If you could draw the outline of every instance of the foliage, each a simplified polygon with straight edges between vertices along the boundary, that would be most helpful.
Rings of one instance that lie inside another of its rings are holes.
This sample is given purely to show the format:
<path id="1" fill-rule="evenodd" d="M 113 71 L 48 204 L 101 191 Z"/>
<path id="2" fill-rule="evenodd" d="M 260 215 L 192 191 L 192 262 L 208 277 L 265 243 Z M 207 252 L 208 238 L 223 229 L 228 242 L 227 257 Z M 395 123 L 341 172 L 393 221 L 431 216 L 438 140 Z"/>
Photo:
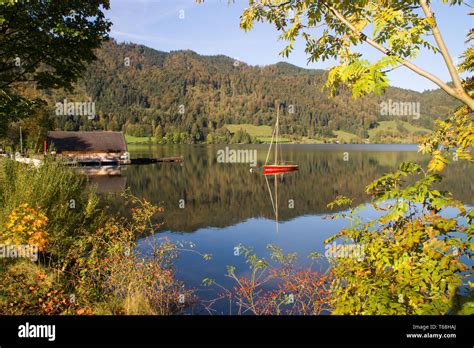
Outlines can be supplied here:
<path id="1" fill-rule="evenodd" d="M 86 68 L 87 64 L 95 58 L 94 51 L 108 37 L 107 33 L 111 24 L 105 17 L 103 10 L 109 8 L 109 0 L 90 1 L 86 2 L 76 0 L 59 2 L 50 0 L 46 1 L 0 1 L 0 45 L 2 49 L 0 53 L 0 135 L 4 135 L 9 122 L 28 117 L 41 102 L 41 98 L 33 98 L 28 95 L 23 95 L 25 86 L 42 89 L 53 88 L 53 89 L 64 88 L 71 90 L 75 81 L 79 78 Z"/>
<path id="2" fill-rule="evenodd" d="M 251 30 L 255 22 L 270 22 L 281 33 L 279 38 L 288 42 L 281 54 L 287 57 L 293 49 L 296 38 L 300 36 L 304 39 L 309 62 L 333 59 L 339 63 L 331 68 L 326 83 L 332 94 L 336 94 L 341 85 L 349 86 L 354 98 L 371 93 L 381 94 L 388 86 L 387 72 L 399 67 L 403 66 L 430 80 L 453 97 L 474 108 L 474 99 L 468 95 L 461 85 L 461 81 L 439 31 L 436 19 L 427 0 L 414 1 L 379 1 L 367 0 L 355 3 L 351 1 L 342 1 L 308 0 L 304 1 L 292 0 L 287 1 L 273 0 L 249 0 L 249 7 L 245 9 L 241 17 L 241 29 Z M 414 64 L 413 59 L 417 57 L 421 49 L 441 54 L 450 73 L 454 86 L 445 83 L 429 72 Z M 370 45 L 383 54 L 378 60 L 371 62 L 363 58 L 363 53 L 355 49 L 364 44 Z M 443 3 L 453 6 L 463 4 L 462 0 L 445 1 Z M 432 36 L 437 45 L 432 45 Z M 467 66 L 465 61 L 462 66 Z"/>
<path id="3" fill-rule="evenodd" d="M 420 166 L 412 163 L 402 163 L 398 171 L 384 175 L 369 185 L 366 190 L 373 198 L 372 206 L 381 216 L 367 222 L 360 219 L 357 214 L 361 207 L 351 209 L 348 213 L 337 214 L 331 217 L 343 217 L 351 220 L 351 225 L 328 239 L 328 243 L 338 238 L 364 245 L 365 258 L 361 261 L 349 258 L 332 260 L 334 268 L 335 280 L 332 287 L 336 299 L 334 314 L 446 314 L 450 309 L 458 287 L 469 273 L 469 268 L 464 262 L 462 257 L 472 258 L 473 242 L 472 244 L 474 210 L 469 211 L 459 202 L 450 197 L 448 193 L 436 190 L 433 185 L 441 180 L 441 176 L 433 173 L 425 173 Z M 446 217 L 439 211 L 452 207 L 457 213 L 452 217 Z M 348 204 L 346 199 L 338 198 L 332 205 Z M 405 180 L 411 177 L 419 180 L 407 185 Z"/>
<path id="4" fill-rule="evenodd" d="M 248 144 L 255 143 L 256 141 L 256 139 L 251 137 L 244 129 L 238 129 L 233 135 L 232 140 L 231 138 L 231 143 L 240 144 Z"/>
<path id="5" fill-rule="evenodd" d="M 154 223 L 155 215 L 163 213 L 163 209 L 148 202 L 126 194 L 125 198 L 134 206 L 130 218 L 108 216 L 107 221 L 98 220 L 103 224 L 92 233 L 86 228 L 90 226 L 76 224 L 75 236 L 72 241 L 62 238 L 56 241 L 56 247 L 64 252 L 51 259 L 51 253 L 56 251 L 50 243 L 45 243 L 35 234 L 42 233 L 41 237 L 46 237 L 46 216 L 24 204 L 12 210 L 6 223 L 7 231 L 0 241 L 9 243 L 38 243 L 44 256 L 36 264 L 34 260 L 5 258 L 0 261 L 0 274 L 5 281 L 0 284 L 0 311 L 4 314 L 145 314 L 166 315 L 178 313 L 196 302 L 193 292 L 185 288 L 182 283 L 175 278 L 174 269 L 174 260 L 178 257 L 181 246 L 164 239 L 153 240 L 151 255 L 138 255 L 137 250 L 137 238 L 153 234 L 162 223 Z M 50 235 L 58 235 L 55 225 L 47 225 Z M 211 256 L 202 255 L 206 260 Z M 81 207 L 81 211 L 87 208 Z"/>
<path id="6" fill-rule="evenodd" d="M 30 207 L 27 203 L 24 203 L 10 213 L 4 226 L 0 230 L 0 243 L 7 245 L 21 245 L 23 244 L 36 245 L 39 251 L 43 251 L 47 242 L 47 238 L 48 234 L 46 228 L 48 219 L 42 212 Z"/>
<path id="7" fill-rule="evenodd" d="M 0 58 L 1 75 L 0 80 L 2 90 L 13 83 L 34 80 L 40 89 L 61 87 L 70 88 L 84 70 L 87 63 L 91 62 L 94 58 L 93 50 L 99 47 L 101 42 L 106 39 L 111 23 L 105 19 L 104 9 L 109 9 L 109 1 L 105 0 L 90 2 L 74 1 L 61 2 L 47 1 L 36 2 L 32 1 L 20 1 L 13 3 L 0 3 L 0 12 L 2 17 L 0 22 L 1 30 L 0 42 L 3 49 Z"/>
<path id="8" fill-rule="evenodd" d="M 126 134 L 135 137 L 148 137 L 152 136 L 152 131 L 151 127 L 145 125 L 141 125 L 129 124 L 126 127 Z"/>
<path id="9" fill-rule="evenodd" d="M 460 72 L 474 72 L 474 45 L 472 43 L 461 56 L 462 60 L 458 67 Z M 472 94 L 472 91 L 474 91 L 474 78 L 468 75 L 463 82 L 465 89 Z M 468 33 L 466 43 L 472 42 L 474 43 L 474 28 L 471 28 Z M 468 14 L 474 17 L 474 11 Z"/>
<path id="10" fill-rule="evenodd" d="M 474 125 L 472 117 L 472 112 L 466 107 L 461 107 L 449 118 L 445 120 L 436 120 L 437 128 L 434 133 L 424 139 L 419 148 L 421 153 L 432 153 L 432 158 L 428 166 L 429 171 L 438 172 L 442 171 L 450 159 L 455 161 L 460 160 L 466 160 L 472 163 L 473 159 L 471 153 L 474 146 Z"/>
<path id="11" fill-rule="evenodd" d="M 53 160 L 46 158 L 41 167 L 28 166 L 8 159 L 0 160 L 0 225 L 7 223 L 11 214 L 22 205 L 26 204 L 29 209 L 37 210 L 48 219 L 48 251 L 58 256 L 63 254 L 71 243 L 78 237 L 77 230 L 92 231 L 104 222 L 106 216 L 99 208 L 99 198 L 92 189 L 86 189 L 87 182 L 85 178 L 76 174 L 70 169 Z"/>
<path id="12" fill-rule="evenodd" d="M 65 259 L 65 268 L 70 274 L 76 276 L 71 280 L 78 298 L 97 307 L 100 312 L 116 314 L 146 314 L 167 315 L 180 312 L 193 303 L 195 299 L 191 291 L 184 288 L 182 283 L 175 278 L 173 268 L 173 261 L 178 255 L 179 247 L 167 240 L 154 241 L 151 255 L 147 257 L 138 255 L 136 251 L 137 245 L 137 238 L 146 235 L 153 234 L 160 225 L 152 222 L 153 217 L 157 214 L 163 212 L 163 208 L 152 205 L 149 201 L 126 195 L 134 205 L 130 221 L 124 218 L 111 218 L 104 226 L 99 228 L 94 234 L 87 234 L 76 240 Z"/>
<path id="13" fill-rule="evenodd" d="M 8 136 L 10 143 L 18 149 L 20 148 L 20 140 L 18 128 L 21 126 L 23 143 L 23 149 L 25 149 L 31 154 L 36 154 L 39 152 L 43 153 L 43 144 L 47 137 L 47 132 L 54 128 L 54 122 L 51 116 L 51 111 L 48 107 L 41 105 L 33 110 L 29 115 L 29 117 L 25 118 L 20 121 L 10 125 L 10 130 Z"/>
<path id="14" fill-rule="evenodd" d="M 332 278 L 331 274 L 323 274 L 319 272 L 312 271 L 310 267 L 303 269 L 296 269 L 295 262 L 298 256 L 294 253 L 284 254 L 281 249 L 270 244 L 266 247 L 271 250 L 271 259 L 273 264 L 263 258 L 258 258 L 253 249 L 240 245 L 239 249 L 245 258 L 250 270 L 250 276 L 238 276 L 235 267 L 227 266 L 227 276 L 235 282 L 233 289 L 228 289 L 210 279 L 204 279 L 204 285 L 216 285 L 222 289 L 221 299 L 229 300 L 231 311 L 233 306 L 237 306 L 237 314 L 272 315 L 318 315 L 329 309 L 328 305 L 330 301 L 329 285 Z"/>
<path id="15" fill-rule="evenodd" d="M 57 282 L 54 273 L 48 272 L 41 266 L 26 260 L 11 263 L 1 260 L 0 263 L 0 273 L 2 276 L 2 282 L 0 282 L 0 313 L 3 315 L 48 315 L 71 314 L 78 312 L 79 315 L 87 309 L 76 307 L 69 296 L 59 282 Z"/>
<path id="16" fill-rule="evenodd" d="M 5 136 L 7 132 L 10 122 L 14 122 L 19 120 L 23 118 L 28 114 L 35 113 L 37 109 L 44 105 L 44 102 L 38 99 L 31 100 L 27 98 L 18 95 L 14 93 L 10 90 L 4 89 L 0 89 L 0 136 Z"/>

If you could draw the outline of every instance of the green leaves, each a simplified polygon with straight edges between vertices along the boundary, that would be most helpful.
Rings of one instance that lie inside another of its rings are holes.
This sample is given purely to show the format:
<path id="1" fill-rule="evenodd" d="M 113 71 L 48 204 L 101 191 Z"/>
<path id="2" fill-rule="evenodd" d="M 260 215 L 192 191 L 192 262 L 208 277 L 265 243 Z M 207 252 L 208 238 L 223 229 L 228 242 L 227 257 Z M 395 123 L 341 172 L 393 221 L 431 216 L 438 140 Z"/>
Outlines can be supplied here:
<path id="1" fill-rule="evenodd" d="M 210 278 L 205 278 L 202 280 L 202 284 L 205 286 L 210 286 L 214 284 L 214 280 Z"/>
<path id="2" fill-rule="evenodd" d="M 351 221 L 350 227 L 342 229 L 335 235 L 329 238 L 326 242 L 339 238 L 364 243 L 365 258 L 361 263 L 348 259 L 331 259 L 335 278 L 331 288 L 334 293 L 334 314 L 444 314 L 450 311 L 452 300 L 457 294 L 457 289 L 469 274 L 468 267 L 461 261 L 463 257 L 472 258 L 472 210 L 468 213 L 462 204 L 451 197 L 449 193 L 432 188 L 443 179 L 439 174 L 424 171 L 420 165 L 413 163 L 402 163 L 397 171 L 386 174 L 369 185 L 366 190 L 373 198 L 373 207 L 383 215 L 368 222 L 362 221 L 357 215 L 357 209 L 350 210 L 349 214 L 339 214 Z M 457 213 L 442 217 L 440 212 L 447 207 L 453 207 Z M 339 197 L 330 206 L 347 201 L 346 197 Z"/>
<path id="3" fill-rule="evenodd" d="M 388 84 L 388 80 L 385 74 L 386 68 L 399 64 L 401 59 L 414 58 L 422 47 L 427 48 L 437 53 L 438 49 L 430 44 L 427 36 L 431 31 L 431 26 L 427 19 L 420 16 L 418 11 L 419 5 L 408 1 L 385 2 L 371 1 L 362 1 L 355 4 L 349 1 L 330 2 L 310 0 L 303 1 L 291 0 L 287 1 L 275 0 L 249 0 L 249 7 L 242 13 L 240 25 L 246 31 L 252 29 L 254 22 L 270 22 L 281 33 L 280 39 L 289 42 L 280 54 L 286 58 L 291 52 L 295 41 L 300 35 L 306 42 L 305 50 L 309 57 L 309 62 L 330 59 L 338 60 L 339 64 L 332 67 L 327 85 L 333 93 L 341 83 L 351 86 L 354 97 L 359 97 L 371 93 L 381 93 Z M 360 59 L 360 54 L 355 52 L 353 48 L 367 42 L 387 55 L 378 61 L 370 62 Z M 372 27 L 371 38 L 365 30 Z"/>
<path id="4" fill-rule="evenodd" d="M 387 67 L 393 66 L 397 64 L 396 59 L 388 57 L 387 58 L 383 58 L 373 64 L 366 60 L 362 60 L 356 59 L 347 64 L 344 64 L 331 68 L 328 75 L 326 86 L 330 88 L 332 96 L 334 95 L 341 84 L 347 85 L 352 88 L 352 94 L 354 98 L 361 97 L 370 93 L 380 94 L 389 86 L 388 79 L 382 70 Z"/>
<path id="5" fill-rule="evenodd" d="M 447 160 L 439 150 L 437 150 L 433 152 L 432 157 L 428 165 L 428 170 L 432 172 L 440 172 L 444 169 L 447 162 Z"/>
<path id="6" fill-rule="evenodd" d="M 36 2 L 18 2 L 14 4 L 0 4 L 0 10 L 3 16 L 2 30 L 5 34 L 0 37 L 0 42 L 3 49 L 0 55 L 0 79 L 1 87 L 5 87 L 14 82 L 34 80 L 39 88 L 70 88 L 84 70 L 87 64 L 95 58 L 93 50 L 99 47 L 103 41 L 107 39 L 111 23 L 105 19 L 103 10 L 109 8 L 109 0 L 104 0 L 86 3 L 76 0 L 57 3 L 48 1 Z"/>
<path id="7" fill-rule="evenodd" d="M 17 94 L 18 89 L 14 89 L 10 86 L 21 87 L 23 83 L 29 83 L 33 88 L 44 89 L 51 88 L 55 89 L 62 88 L 72 90 L 73 85 L 85 70 L 87 65 L 95 58 L 94 50 L 100 47 L 101 43 L 108 38 L 108 34 L 111 24 L 105 17 L 103 10 L 109 8 L 109 0 L 103 0 L 86 2 L 77 0 L 57 2 L 53 1 L 27 1 L 5 0 L 0 2 L 0 45 L 2 49 L 0 53 L 0 135 L 4 134 L 9 123 L 32 115 L 36 107 L 41 104 L 41 100 L 30 100 L 24 96 Z"/>
<path id="8" fill-rule="evenodd" d="M 44 102 L 38 99 L 30 100 L 26 98 L 20 96 L 7 89 L 0 89 L 0 137 L 4 135 L 7 131 L 8 127 L 10 123 L 32 115 L 40 108 L 46 104 Z"/>
<path id="9" fill-rule="evenodd" d="M 425 154 L 431 154 L 432 157 L 427 168 L 431 172 L 442 172 L 451 158 L 453 161 L 464 160 L 473 163 L 472 152 L 474 145 L 474 124 L 472 118 L 472 111 L 465 107 L 460 107 L 448 120 L 436 120 L 436 130 L 419 145 L 419 151 Z"/>
<path id="10" fill-rule="evenodd" d="M 336 208 L 336 207 L 340 207 L 346 205 L 352 205 L 353 201 L 349 198 L 345 196 L 339 195 L 341 196 L 337 196 L 335 200 L 327 204 L 327 207 L 331 209 L 332 210 Z"/>

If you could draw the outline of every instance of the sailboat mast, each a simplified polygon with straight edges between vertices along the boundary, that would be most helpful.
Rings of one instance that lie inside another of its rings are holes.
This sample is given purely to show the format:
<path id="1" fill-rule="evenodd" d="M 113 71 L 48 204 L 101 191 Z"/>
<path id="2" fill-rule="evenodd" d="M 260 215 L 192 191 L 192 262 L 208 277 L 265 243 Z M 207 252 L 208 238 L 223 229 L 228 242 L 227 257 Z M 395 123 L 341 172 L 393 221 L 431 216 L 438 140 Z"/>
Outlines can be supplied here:
<path id="1" fill-rule="evenodd" d="M 280 104 L 278 104 L 277 111 L 276 128 L 275 148 L 275 164 L 278 164 L 278 145 L 279 127 L 279 114 Z"/>
<path id="2" fill-rule="evenodd" d="M 278 204 L 278 175 L 275 175 L 274 179 L 275 181 L 275 213 L 276 229 L 277 235 L 279 231 L 279 227 Z"/>

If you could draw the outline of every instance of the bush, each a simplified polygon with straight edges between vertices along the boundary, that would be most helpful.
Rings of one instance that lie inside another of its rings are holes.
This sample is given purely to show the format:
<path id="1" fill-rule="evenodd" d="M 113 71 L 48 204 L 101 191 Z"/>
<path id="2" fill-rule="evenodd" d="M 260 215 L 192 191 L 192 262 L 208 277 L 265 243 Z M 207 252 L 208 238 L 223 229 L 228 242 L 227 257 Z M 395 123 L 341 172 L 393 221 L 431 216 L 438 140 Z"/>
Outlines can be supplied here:
<path id="1" fill-rule="evenodd" d="M 12 212 L 23 207 L 40 212 L 48 219 L 48 252 L 58 256 L 64 254 L 77 236 L 78 231 L 93 231 L 105 221 L 105 215 L 99 208 L 99 198 L 94 191 L 88 188 L 86 178 L 73 173 L 71 169 L 51 159 L 46 159 L 41 167 L 28 166 L 11 160 L 7 159 L 0 161 L 0 226 L 4 226 L 11 217 Z"/>
<path id="2" fill-rule="evenodd" d="M 367 192 L 371 197 L 371 204 L 382 216 L 368 221 L 361 219 L 357 212 L 364 207 L 356 207 L 331 217 L 349 218 L 351 224 L 326 241 L 328 243 L 336 239 L 358 243 L 364 246 L 364 257 L 361 261 L 350 258 L 336 258 L 331 260 L 335 277 L 331 287 L 334 297 L 334 314 L 449 314 L 453 313 L 472 314 L 474 291 L 474 284 L 467 278 L 472 275 L 469 264 L 474 256 L 474 208 L 469 210 L 449 193 L 439 191 L 435 187 L 443 178 L 440 174 L 455 153 L 456 159 L 474 162 L 471 154 L 474 146 L 474 125 L 472 121 L 472 112 L 466 107 L 462 107 L 444 121 L 436 120 L 437 129 L 427 137 L 420 146 L 421 153 L 432 155 L 426 170 L 416 163 L 402 163 L 397 171 L 383 175 L 367 187 Z M 328 207 L 351 205 L 352 201 L 346 197 L 340 196 Z"/>
<path id="3" fill-rule="evenodd" d="M 294 264 L 297 258 L 295 253 L 284 255 L 280 249 L 270 244 L 266 247 L 271 250 L 271 263 L 263 258 L 258 258 L 253 249 L 240 245 L 239 248 L 242 252 L 250 269 L 249 276 L 238 276 L 235 267 L 228 265 L 227 276 L 235 281 L 235 286 L 230 290 L 210 279 L 203 280 L 206 285 L 216 285 L 224 290 L 220 298 L 212 301 L 207 310 L 212 311 L 212 304 L 221 299 L 226 299 L 237 310 L 236 314 L 271 315 L 318 315 L 329 310 L 331 298 L 329 288 L 332 277 L 331 273 L 314 272 L 310 267 L 302 269 L 297 269 Z M 266 288 L 269 284 L 276 285 L 274 290 Z M 320 256 L 314 253 L 311 258 L 316 258 Z"/>
<path id="4" fill-rule="evenodd" d="M 50 256 L 31 261 L 25 258 L 0 258 L 0 275 L 4 281 L 0 285 L 0 313 L 17 315 L 32 314 L 146 314 L 166 315 L 178 313 L 196 302 L 193 292 L 184 288 L 183 284 L 174 277 L 173 260 L 180 254 L 178 246 L 166 240 L 154 241 L 152 255 L 146 257 L 136 254 L 138 236 L 153 235 L 160 224 L 151 223 L 156 214 L 163 212 L 162 208 L 154 206 L 150 202 L 129 196 L 124 197 L 134 205 L 130 219 L 108 216 L 107 220 L 93 232 L 89 231 L 89 226 L 81 225 L 76 226 L 74 239 L 57 238 L 54 245 L 45 240 L 49 235 L 59 235 L 47 222 L 48 220 L 44 214 L 25 203 L 12 209 L 0 234 L 0 242 L 6 242 L 10 244 L 36 244 L 46 255 L 51 256 L 51 250 L 63 250 L 62 254 L 56 256 L 52 261 Z"/>
<path id="5" fill-rule="evenodd" d="M 252 143 L 252 139 L 250 135 L 244 130 L 242 129 L 238 129 L 233 135 L 231 141 L 231 143 L 236 144 L 250 144 Z"/>
<path id="6" fill-rule="evenodd" d="M 47 242 L 47 238 L 48 234 L 45 229 L 48 219 L 44 214 L 32 208 L 26 203 L 16 208 L 10 213 L 6 222 L 2 229 L 0 227 L 0 243 L 7 245 L 19 245 L 23 244 L 36 245 L 39 251 L 43 251 Z"/>
<path id="7" fill-rule="evenodd" d="M 156 214 L 163 212 L 162 208 L 152 205 L 150 202 L 126 195 L 133 205 L 131 221 L 123 218 L 112 218 L 103 226 L 97 229 L 94 234 L 85 235 L 81 238 L 76 240 L 67 257 L 67 264 L 71 266 L 68 271 L 75 276 L 71 280 L 71 284 L 80 300 L 100 314 L 141 314 L 168 315 L 180 312 L 195 302 L 192 291 L 185 289 L 183 283 L 174 278 L 173 261 L 178 255 L 178 246 L 165 239 L 159 241 L 153 240 L 153 251 L 151 256 L 145 257 L 136 254 L 137 238 L 146 235 L 152 235 L 160 225 L 151 222 Z"/>

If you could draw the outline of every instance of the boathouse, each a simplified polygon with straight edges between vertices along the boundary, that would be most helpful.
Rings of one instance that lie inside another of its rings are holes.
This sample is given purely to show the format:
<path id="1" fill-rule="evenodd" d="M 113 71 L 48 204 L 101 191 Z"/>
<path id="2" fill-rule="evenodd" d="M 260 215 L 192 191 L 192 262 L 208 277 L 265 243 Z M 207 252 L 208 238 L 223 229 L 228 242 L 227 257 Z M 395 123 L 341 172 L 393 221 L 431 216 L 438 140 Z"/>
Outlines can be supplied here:
<path id="1" fill-rule="evenodd" d="M 48 152 L 52 153 L 68 162 L 75 162 L 86 165 L 109 165 L 130 164 L 130 159 L 125 138 L 123 132 L 95 131 L 90 132 L 84 131 L 49 131 L 47 137 L 46 146 Z"/>

